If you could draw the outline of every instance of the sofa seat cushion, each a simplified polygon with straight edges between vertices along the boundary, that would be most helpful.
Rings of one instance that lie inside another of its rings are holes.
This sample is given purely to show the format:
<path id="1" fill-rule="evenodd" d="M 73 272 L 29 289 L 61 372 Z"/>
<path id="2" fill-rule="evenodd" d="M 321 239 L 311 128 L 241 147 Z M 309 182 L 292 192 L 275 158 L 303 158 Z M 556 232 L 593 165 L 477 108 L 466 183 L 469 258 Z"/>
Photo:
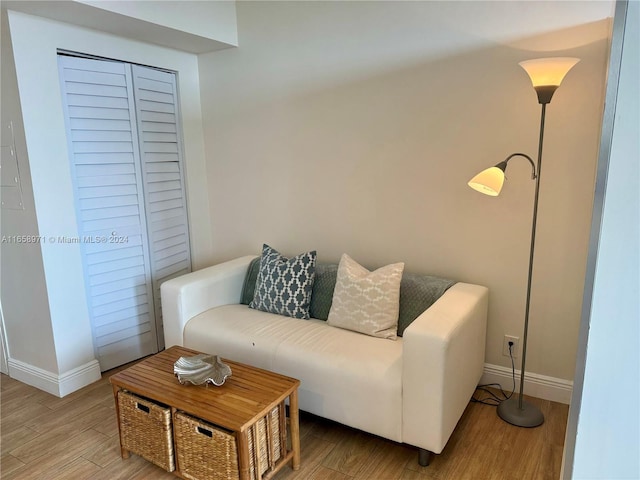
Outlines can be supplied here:
<path id="1" fill-rule="evenodd" d="M 301 409 L 320 416 L 397 441 L 402 441 L 402 340 L 391 342 L 387 340 L 333 327 L 320 320 L 301 320 L 250 309 L 244 304 L 217 307 L 194 317 L 185 325 L 184 338 L 185 346 L 300 379 L 299 400 Z"/>

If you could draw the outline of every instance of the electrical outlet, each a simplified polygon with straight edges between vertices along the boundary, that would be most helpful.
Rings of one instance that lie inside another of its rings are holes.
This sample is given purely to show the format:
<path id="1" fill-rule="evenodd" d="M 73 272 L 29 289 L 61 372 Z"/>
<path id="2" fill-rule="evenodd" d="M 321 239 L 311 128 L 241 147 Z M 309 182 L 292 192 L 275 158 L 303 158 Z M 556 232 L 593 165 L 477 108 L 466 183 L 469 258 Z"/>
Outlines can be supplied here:
<path id="1" fill-rule="evenodd" d="M 510 356 L 509 347 L 509 342 L 514 342 L 511 350 L 513 357 L 519 357 L 519 337 L 505 335 L 503 343 L 503 355 L 508 357 Z"/>

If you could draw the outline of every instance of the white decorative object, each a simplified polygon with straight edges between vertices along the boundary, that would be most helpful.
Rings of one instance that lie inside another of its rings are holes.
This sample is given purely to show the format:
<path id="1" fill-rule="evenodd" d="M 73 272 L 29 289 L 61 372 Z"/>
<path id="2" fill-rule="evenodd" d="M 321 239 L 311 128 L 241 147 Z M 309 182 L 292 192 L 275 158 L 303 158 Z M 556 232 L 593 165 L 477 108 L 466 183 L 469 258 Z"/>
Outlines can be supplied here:
<path id="1" fill-rule="evenodd" d="M 174 373 L 182 385 L 188 382 L 197 385 L 211 383 L 217 386 L 223 385 L 227 377 L 232 375 L 231 369 L 228 365 L 222 362 L 217 355 L 200 354 L 190 357 L 180 357 L 174 364 Z"/>

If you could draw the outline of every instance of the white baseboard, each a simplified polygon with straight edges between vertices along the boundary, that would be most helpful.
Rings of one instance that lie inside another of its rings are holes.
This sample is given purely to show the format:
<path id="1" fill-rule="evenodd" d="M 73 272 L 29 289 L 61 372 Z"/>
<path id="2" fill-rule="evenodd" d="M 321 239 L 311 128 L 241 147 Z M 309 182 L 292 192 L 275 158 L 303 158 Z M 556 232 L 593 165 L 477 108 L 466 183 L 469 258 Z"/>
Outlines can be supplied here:
<path id="1" fill-rule="evenodd" d="M 573 386 L 573 382 L 566 380 L 533 373 L 526 372 L 524 386 L 524 394 L 543 399 L 566 404 L 570 404 Z M 512 368 L 489 364 L 485 364 L 484 371 L 479 384 L 499 383 L 505 391 L 510 392 L 513 388 L 513 383 Z M 519 392 L 520 370 L 515 370 L 516 388 L 516 392 Z"/>
<path id="2" fill-rule="evenodd" d="M 8 363 L 10 377 L 59 397 L 63 397 L 73 392 L 98 380 L 101 378 L 100 366 L 97 360 L 91 361 L 81 366 L 60 374 L 56 374 L 15 359 L 9 358 Z"/>

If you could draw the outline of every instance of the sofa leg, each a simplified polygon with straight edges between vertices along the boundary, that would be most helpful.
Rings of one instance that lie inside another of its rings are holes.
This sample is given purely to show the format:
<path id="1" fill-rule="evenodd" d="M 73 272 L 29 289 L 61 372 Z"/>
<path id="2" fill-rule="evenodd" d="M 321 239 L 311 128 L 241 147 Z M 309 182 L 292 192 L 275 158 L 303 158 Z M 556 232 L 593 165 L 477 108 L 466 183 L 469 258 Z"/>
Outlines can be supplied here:
<path id="1" fill-rule="evenodd" d="M 429 451 L 425 449 L 419 448 L 418 451 L 418 455 L 419 453 L 418 459 L 419 465 L 425 467 L 429 465 L 432 453 L 432 452 Z"/>

